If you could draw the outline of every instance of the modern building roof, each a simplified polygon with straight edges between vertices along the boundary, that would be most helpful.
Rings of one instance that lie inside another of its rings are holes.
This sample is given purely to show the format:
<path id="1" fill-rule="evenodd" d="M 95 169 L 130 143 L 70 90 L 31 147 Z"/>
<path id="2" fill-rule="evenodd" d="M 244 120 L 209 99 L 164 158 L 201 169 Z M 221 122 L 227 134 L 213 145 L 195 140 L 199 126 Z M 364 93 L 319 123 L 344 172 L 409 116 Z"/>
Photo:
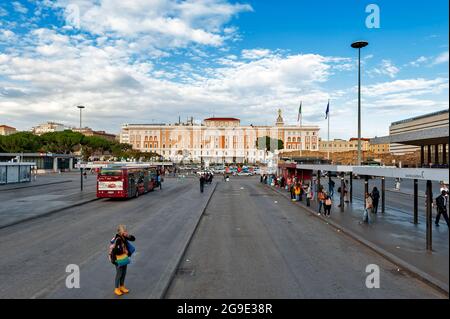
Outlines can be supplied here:
<path id="1" fill-rule="evenodd" d="M 388 136 L 380 137 L 375 138 L 370 140 L 371 144 L 383 144 L 394 143 L 419 146 L 423 145 L 446 144 L 448 143 L 449 133 L 449 127 L 438 127 L 436 128 L 432 128 L 410 132 L 402 133 L 397 134 Z"/>
<path id="2" fill-rule="evenodd" d="M 418 116 L 402 120 L 390 123 L 392 124 L 390 125 L 396 125 L 405 123 L 417 120 L 434 116 L 444 114 L 449 112 L 449 110 L 442 110 L 436 112 L 430 113 L 423 115 Z"/>

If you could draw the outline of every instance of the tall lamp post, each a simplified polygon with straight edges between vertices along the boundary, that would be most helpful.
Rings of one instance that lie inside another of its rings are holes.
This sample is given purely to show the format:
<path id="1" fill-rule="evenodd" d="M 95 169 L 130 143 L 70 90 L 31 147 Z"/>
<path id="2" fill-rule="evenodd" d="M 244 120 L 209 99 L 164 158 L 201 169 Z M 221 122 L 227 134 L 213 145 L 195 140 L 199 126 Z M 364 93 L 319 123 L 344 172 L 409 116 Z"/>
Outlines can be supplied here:
<path id="1" fill-rule="evenodd" d="M 82 165 L 82 150 L 80 147 L 80 158 L 79 162 L 80 168 L 80 190 L 83 191 L 83 169 L 81 165 Z M 76 107 L 80 110 L 80 127 L 79 125 L 80 132 L 81 134 L 82 124 L 82 109 L 86 108 L 85 107 L 85 106 L 80 105 Z"/>
<path id="2" fill-rule="evenodd" d="M 361 165 L 361 48 L 367 47 L 368 43 L 369 42 L 363 41 L 358 41 L 351 44 L 352 49 L 353 48 L 358 49 L 358 134 L 357 155 L 357 165 Z"/>

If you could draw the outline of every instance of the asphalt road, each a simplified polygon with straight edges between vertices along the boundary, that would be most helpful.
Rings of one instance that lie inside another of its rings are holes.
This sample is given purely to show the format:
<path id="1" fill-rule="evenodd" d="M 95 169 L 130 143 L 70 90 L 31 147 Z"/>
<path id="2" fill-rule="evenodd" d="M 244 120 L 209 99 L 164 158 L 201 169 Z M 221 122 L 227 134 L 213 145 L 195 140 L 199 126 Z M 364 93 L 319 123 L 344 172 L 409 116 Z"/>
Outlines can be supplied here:
<path id="1" fill-rule="evenodd" d="M 130 200 L 100 200 L 78 207 L 4 228 L 0 234 L 0 249 L 2 256 L 0 263 L 0 298 L 114 298 L 113 291 L 115 269 L 107 259 L 109 240 L 114 236 L 118 223 L 127 225 L 130 233 L 136 236 L 136 253 L 128 270 L 127 283 L 132 292 L 122 298 L 160 298 L 195 228 L 212 191 L 214 185 L 208 186 L 205 193 L 200 194 L 196 180 L 184 180 L 166 179 L 162 191 L 158 190 Z M 77 264 L 80 268 L 80 289 L 66 289 L 65 282 L 67 275 L 66 266 L 70 264 Z M 42 193 L 46 188 L 40 187 Z"/>
<path id="2" fill-rule="evenodd" d="M 443 295 L 421 282 L 400 271 L 392 264 L 377 254 L 327 225 L 322 221 L 306 213 L 300 208 L 262 185 L 254 178 L 232 178 L 229 183 L 220 182 L 209 204 L 165 297 L 170 298 L 443 298 Z M 368 264 L 377 264 L 380 268 L 380 289 L 368 289 L 365 284 L 367 274 L 365 271 Z"/>

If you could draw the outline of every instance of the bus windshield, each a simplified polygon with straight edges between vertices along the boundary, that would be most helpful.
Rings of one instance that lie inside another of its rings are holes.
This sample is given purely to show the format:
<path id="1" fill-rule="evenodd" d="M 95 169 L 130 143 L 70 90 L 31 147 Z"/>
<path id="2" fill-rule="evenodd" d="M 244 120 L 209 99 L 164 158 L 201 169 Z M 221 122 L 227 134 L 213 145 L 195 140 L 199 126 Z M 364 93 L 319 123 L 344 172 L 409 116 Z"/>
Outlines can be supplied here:
<path id="1" fill-rule="evenodd" d="M 119 169 L 102 169 L 101 168 L 100 175 L 105 176 L 122 176 L 122 171 Z"/>

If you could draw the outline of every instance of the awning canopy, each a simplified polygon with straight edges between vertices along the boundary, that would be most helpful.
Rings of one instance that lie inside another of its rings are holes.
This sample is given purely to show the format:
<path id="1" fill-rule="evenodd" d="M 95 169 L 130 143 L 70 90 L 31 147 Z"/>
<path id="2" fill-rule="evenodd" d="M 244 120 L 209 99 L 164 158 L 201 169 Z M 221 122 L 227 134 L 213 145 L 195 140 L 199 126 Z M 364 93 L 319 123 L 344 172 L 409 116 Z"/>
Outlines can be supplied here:
<path id="1" fill-rule="evenodd" d="M 377 137 L 370 140 L 370 144 L 394 144 L 392 143 L 411 145 L 421 146 L 425 145 L 448 144 L 449 136 L 449 126 L 445 127 L 441 127 L 433 128 L 410 132 L 381 137 Z"/>

